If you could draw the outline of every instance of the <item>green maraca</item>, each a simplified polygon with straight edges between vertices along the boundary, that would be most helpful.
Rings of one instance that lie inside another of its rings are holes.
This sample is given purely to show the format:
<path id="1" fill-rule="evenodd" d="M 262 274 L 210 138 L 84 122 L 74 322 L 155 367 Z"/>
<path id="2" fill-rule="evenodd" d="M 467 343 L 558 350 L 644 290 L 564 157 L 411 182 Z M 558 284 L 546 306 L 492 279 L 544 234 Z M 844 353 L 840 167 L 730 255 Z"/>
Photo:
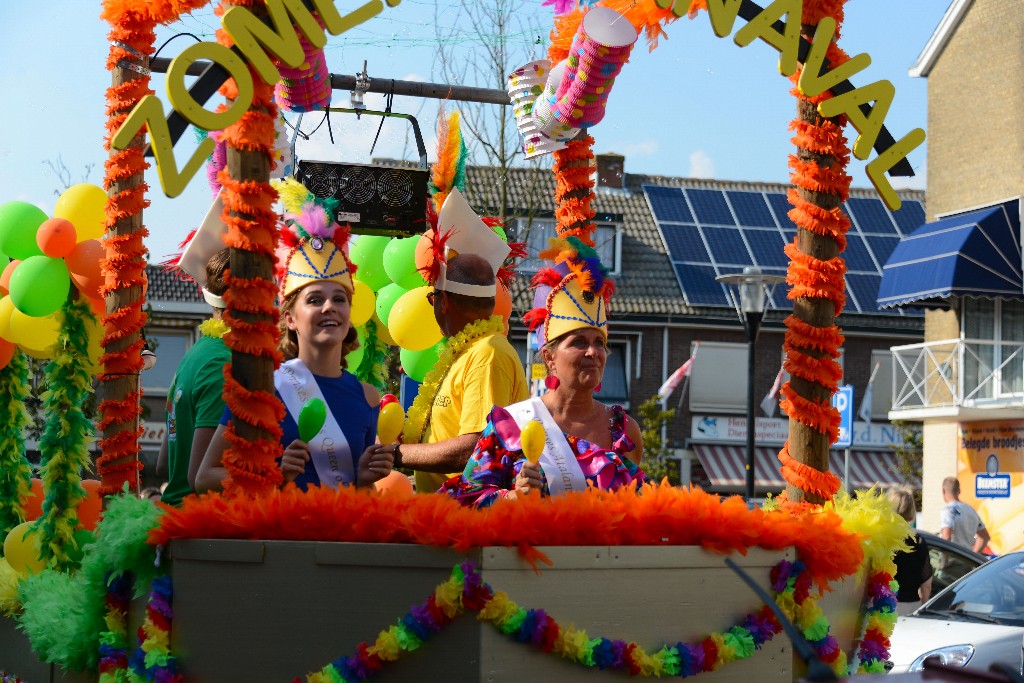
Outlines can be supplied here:
<path id="1" fill-rule="evenodd" d="M 326 420 L 327 410 L 326 406 L 323 400 L 319 398 L 313 398 L 306 402 L 300 412 L 297 423 L 299 435 L 299 439 L 304 442 L 309 443 L 322 429 Z"/>

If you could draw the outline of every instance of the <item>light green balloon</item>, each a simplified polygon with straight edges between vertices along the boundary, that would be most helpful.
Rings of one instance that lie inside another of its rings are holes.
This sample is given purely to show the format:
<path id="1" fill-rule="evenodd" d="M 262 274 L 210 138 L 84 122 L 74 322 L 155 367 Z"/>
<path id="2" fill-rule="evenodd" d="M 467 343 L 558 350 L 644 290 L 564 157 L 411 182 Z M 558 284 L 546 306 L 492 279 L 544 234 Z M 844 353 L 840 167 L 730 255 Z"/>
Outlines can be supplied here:
<path id="1" fill-rule="evenodd" d="M 71 284 L 70 277 L 64 260 L 38 255 L 22 261 L 15 269 L 10 278 L 10 297 L 16 308 L 26 315 L 34 317 L 45 317 L 59 310 L 67 299 Z"/>
<path id="2" fill-rule="evenodd" d="M 48 217 L 41 209 L 34 205 L 21 201 L 11 201 L 0 205 L 0 252 L 14 259 L 23 260 L 36 255 L 41 255 L 42 251 L 36 242 L 36 233 L 39 227 Z"/>
<path id="3" fill-rule="evenodd" d="M 383 236 L 365 235 L 359 235 L 354 241 L 350 249 L 350 261 L 358 266 L 355 277 L 366 284 L 375 292 L 392 281 L 384 268 L 383 259 L 384 251 L 391 239 Z"/>
<path id="4" fill-rule="evenodd" d="M 420 236 L 413 237 L 392 239 L 384 250 L 383 259 L 384 268 L 392 281 L 406 290 L 414 289 L 426 284 L 425 280 L 416 268 L 415 255 Z"/>
<path id="5" fill-rule="evenodd" d="M 404 373 L 417 382 L 422 382 L 427 374 L 438 362 L 440 354 L 447 340 L 443 339 L 433 346 L 421 351 L 411 351 L 402 347 L 400 351 L 400 360 Z"/>
<path id="6" fill-rule="evenodd" d="M 379 290 L 376 301 L 376 312 L 378 319 L 387 324 L 388 317 L 394 304 L 407 290 L 402 288 L 398 283 L 390 283 Z"/>

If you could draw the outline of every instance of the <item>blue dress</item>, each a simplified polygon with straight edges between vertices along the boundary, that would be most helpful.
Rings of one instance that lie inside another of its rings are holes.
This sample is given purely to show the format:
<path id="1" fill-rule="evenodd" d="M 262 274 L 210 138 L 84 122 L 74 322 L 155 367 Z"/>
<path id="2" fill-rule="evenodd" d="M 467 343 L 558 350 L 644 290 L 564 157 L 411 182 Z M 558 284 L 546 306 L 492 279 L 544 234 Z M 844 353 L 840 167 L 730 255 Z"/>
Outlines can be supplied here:
<path id="1" fill-rule="evenodd" d="M 336 419 L 350 446 L 352 458 L 352 470 L 355 474 L 358 470 L 358 461 L 364 450 L 376 441 L 379 406 L 370 406 L 367 402 L 362 384 L 355 376 L 346 370 L 337 379 L 313 375 L 328 407 Z M 284 447 L 299 438 L 296 420 L 286 409 L 284 419 L 281 424 L 283 431 L 281 442 Z M 318 486 L 321 482 L 311 459 L 305 463 L 305 471 L 295 479 L 295 483 L 304 491 L 310 485 Z M 231 418 L 230 409 L 226 409 L 220 423 L 226 425 Z"/>

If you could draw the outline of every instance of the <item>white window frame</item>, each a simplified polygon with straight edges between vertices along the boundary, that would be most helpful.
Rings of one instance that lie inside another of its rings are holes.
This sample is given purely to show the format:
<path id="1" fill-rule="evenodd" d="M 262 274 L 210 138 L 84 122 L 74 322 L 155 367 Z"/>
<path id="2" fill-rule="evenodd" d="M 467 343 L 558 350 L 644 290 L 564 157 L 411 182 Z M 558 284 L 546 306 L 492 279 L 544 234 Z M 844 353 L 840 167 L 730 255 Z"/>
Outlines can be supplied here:
<path id="1" fill-rule="evenodd" d="M 611 238 L 613 245 L 611 262 L 607 262 L 602 258 L 603 265 L 609 269 L 609 275 L 616 278 L 621 274 L 622 264 L 622 251 L 623 229 L 622 222 L 610 221 L 593 221 L 597 230 L 612 228 L 614 232 Z M 535 218 L 523 217 L 516 217 L 510 220 L 514 227 L 514 239 L 522 242 L 521 236 L 529 224 L 531 231 L 540 226 L 547 229 L 551 237 L 555 235 L 556 218 L 551 217 Z M 522 272 L 537 272 L 542 266 L 536 256 L 540 248 L 546 248 L 546 236 L 545 241 L 540 247 L 536 242 L 527 245 L 528 256 L 518 264 L 517 269 Z"/>
<path id="2" fill-rule="evenodd" d="M 1003 374 L 1012 373 L 1023 352 L 1020 347 L 1024 346 L 1024 340 L 1004 339 L 1008 335 L 1003 329 L 1003 300 L 998 298 L 992 299 L 993 307 L 993 321 L 991 339 L 984 339 L 968 336 L 966 330 L 969 318 L 977 316 L 977 311 L 969 315 L 968 302 L 974 302 L 974 298 L 966 297 L 961 300 L 960 313 L 960 336 L 966 346 L 976 343 L 990 343 L 992 350 L 992 360 L 985 359 L 990 363 L 992 375 L 992 385 L 991 392 L 984 396 L 979 396 L 982 402 L 986 400 L 1003 401 L 1007 399 L 1018 399 L 1024 395 L 1024 389 L 1013 391 L 1003 390 L 1006 383 Z M 965 366 L 964 381 L 982 381 L 980 377 L 972 377 Z M 969 361 L 971 349 L 967 349 L 964 360 L 965 364 Z M 980 353 L 981 349 L 976 349 L 975 353 Z M 1013 362 L 1013 366 L 1006 365 Z"/>
<path id="3" fill-rule="evenodd" d="M 156 350 L 157 364 L 161 364 L 159 337 L 179 337 L 185 339 L 185 354 L 195 342 L 195 330 L 186 328 L 153 327 L 146 328 L 146 338 L 155 338 L 158 342 Z M 147 386 L 145 370 L 140 376 L 140 385 L 148 396 L 166 396 L 170 386 Z M 176 368 L 181 359 L 164 358 L 162 363 L 169 364 L 174 363 Z M 170 374 L 173 378 L 174 371 Z"/>

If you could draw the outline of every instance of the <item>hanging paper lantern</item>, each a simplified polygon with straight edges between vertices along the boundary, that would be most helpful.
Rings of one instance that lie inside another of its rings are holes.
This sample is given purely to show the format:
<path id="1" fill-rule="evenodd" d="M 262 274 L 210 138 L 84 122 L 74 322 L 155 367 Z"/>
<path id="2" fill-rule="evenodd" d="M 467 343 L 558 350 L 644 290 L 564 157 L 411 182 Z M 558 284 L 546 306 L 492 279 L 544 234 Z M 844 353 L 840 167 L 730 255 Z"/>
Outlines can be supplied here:
<path id="1" fill-rule="evenodd" d="M 433 288 L 421 287 L 407 292 L 397 300 L 391 310 L 388 327 L 395 342 L 404 349 L 419 351 L 434 346 L 443 336 L 434 316 L 434 310 L 425 296 Z"/>
<path id="2" fill-rule="evenodd" d="M 54 213 L 55 217 L 67 219 L 75 226 L 78 242 L 97 239 L 103 236 L 105 229 L 105 209 L 107 201 L 107 194 L 103 189 L 95 185 L 87 183 L 81 183 L 70 187 L 62 193 L 55 204 Z"/>
<path id="3" fill-rule="evenodd" d="M 48 218 L 44 212 L 34 205 L 20 201 L 12 201 L 0 205 L 0 252 L 14 259 L 25 259 L 31 256 L 43 254 L 36 242 L 36 233 L 38 228 Z"/>
<path id="4" fill-rule="evenodd" d="M 37 255 L 24 260 L 11 275 L 9 286 L 10 296 L 18 310 L 27 315 L 35 317 L 43 317 L 58 311 L 67 299 L 70 288 L 70 279 L 67 268 L 63 260 L 43 255 Z"/>

